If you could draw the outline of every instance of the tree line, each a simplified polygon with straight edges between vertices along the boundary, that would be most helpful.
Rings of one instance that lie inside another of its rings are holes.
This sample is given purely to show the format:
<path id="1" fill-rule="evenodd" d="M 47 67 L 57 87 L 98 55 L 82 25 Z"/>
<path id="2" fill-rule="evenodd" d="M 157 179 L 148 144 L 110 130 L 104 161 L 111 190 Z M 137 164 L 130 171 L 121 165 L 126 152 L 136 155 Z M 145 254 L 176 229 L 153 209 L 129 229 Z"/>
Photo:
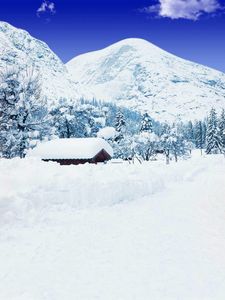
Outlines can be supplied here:
<path id="1" fill-rule="evenodd" d="M 108 140 L 114 147 L 115 157 L 130 160 L 136 158 L 140 161 L 155 159 L 158 154 L 164 154 L 168 164 L 172 157 L 176 162 L 179 157 L 188 157 L 193 149 L 198 149 L 203 153 L 204 150 L 207 154 L 225 153 L 225 110 L 218 116 L 216 111 L 213 107 L 205 120 L 198 120 L 194 122 L 181 122 L 172 124 L 156 122 L 147 112 L 143 114 L 110 103 L 106 103 L 93 99 L 90 101 L 83 99 L 79 99 L 75 105 L 73 99 L 61 99 L 54 106 L 48 107 L 48 100 L 43 96 L 39 77 L 33 69 L 27 70 L 22 70 L 10 68 L 0 74 L 0 157 L 6 158 L 21 157 L 25 157 L 27 151 L 41 141 L 56 138 L 91 137 L 96 136 L 99 130 L 107 126 L 114 127 L 116 131 L 116 135 Z"/>

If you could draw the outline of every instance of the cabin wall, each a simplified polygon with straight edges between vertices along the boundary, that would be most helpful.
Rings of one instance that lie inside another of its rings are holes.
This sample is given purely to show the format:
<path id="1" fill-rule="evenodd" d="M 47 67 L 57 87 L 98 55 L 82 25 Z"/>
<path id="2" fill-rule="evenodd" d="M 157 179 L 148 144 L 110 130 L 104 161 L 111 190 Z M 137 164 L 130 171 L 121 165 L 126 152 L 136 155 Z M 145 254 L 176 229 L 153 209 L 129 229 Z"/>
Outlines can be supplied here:
<path id="1" fill-rule="evenodd" d="M 44 159 L 42 160 L 47 162 L 50 161 L 59 163 L 61 165 L 76 165 L 88 163 L 93 163 L 91 159 Z"/>
<path id="2" fill-rule="evenodd" d="M 103 149 L 91 160 L 95 163 L 102 162 L 104 162 L 111 159 L 111 156 Z"/>

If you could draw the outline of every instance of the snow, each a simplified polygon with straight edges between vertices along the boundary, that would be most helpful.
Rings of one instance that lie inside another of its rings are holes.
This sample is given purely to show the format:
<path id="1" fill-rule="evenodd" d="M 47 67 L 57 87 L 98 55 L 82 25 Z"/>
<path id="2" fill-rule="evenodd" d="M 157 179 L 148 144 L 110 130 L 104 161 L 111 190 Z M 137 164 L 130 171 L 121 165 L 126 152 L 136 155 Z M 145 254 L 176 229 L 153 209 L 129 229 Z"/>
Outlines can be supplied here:
<path id="1" fill-rule="evenodd" d="M 34 149 L 30 150 L 27 156 L 30 157 L 38 157 L 42 159 L 90 159 L 96 156 L 101 150 L 105 150 L 112 158 L 113 154 L 113 150 L 111 146 L 104 139 L 98 138 L 67 138 L 63 139 L 56 139 L 42 143 L 38 144 Z"/>
<path id="2" fill-rule="evenodd" d="M 99 138 L 103 138 L 107 140 L 108 139 L 114 139 L 116 134 L 116 131 L 114 127 L 103 127 L 105 128 L 101 128 L 97 134 L 97 135 Z"/>
<path id="3" fill-rule="evenodd" d="M 67 67 L 74 81 L 80 83 L 80 92 L 88 98 L 100 99 L 143 112 L 148 112 L 155 119 L 162 121 L 187 120 L 204 119 L 211 107 L 218 109 L 225 108 L 224 95 L 225 97 L 225 75 L 220 72 L 198 64 L 184 60 L 169 53 L 144 40 L 132 38 L 123 40 L 102 50 L 81 55 L 73 59 L 67 63 Z"/>
<path id="4" fill-rule="evenodd" d="M 4 70 L 9 67 L 18 68 L 30 71 L 33 69 L 40 74 L 40 80 L 42 85 L 43 95 L 47 97 L 49 106 L 57 104 L 61 98 L 74 99 L 73 103 L 79 99 L 80 95 L 78 92 L 78 86 L 73 81 L 66 67 L 54 52 L 43 42 L 31 36 L 27 31 L 16 28 L 5 22 L 0 22 L 0 70 Z"/>
<path id="5" fill-rule="evenodd" d="M 32 37 L 28 32 L 16 28 L 5 22 L 0 22 L 0 71 L 10 66 L 19 67 L 26 70 L 27 66 L 31 66 L 39 73 L 42 85 L 43 95 L 47 97 L 48 107 L 55 107 L 61 101 L 67 99 L 72 105 L 78 102 L 81 98 L 89 100 L 96 99 L 111 102 L 141 112 L 147 112 L 156 120 L 173 122 L 175 120 L 188 120 L 203 119 L 212 106 L 219 110 L 225 107 L 225 75 L 218 71 L 179 58 L 163 50 L 144 40 L 132 38 L 121 41 L 102 50 L 80 55 L 64 65 L 54 52 L 43 42 Z"/>
<path id="6" fill-rule="evenodd" d="M 164 161 L 159 161 L 133 165 L 128 163 L 100 165 L 62 166 L 52 162 L 46 163 L 34 158 L 6 160 L 0 159 L 0 294 L 0 299 L 9 300 L 71 300 L 72 298 L 85 300 L 96 299 L 102 300 L 161 299 L 224 299 L 225 289 L 225 240 L 225 188 L 224 184 L 225 160 L 223 156 L 198 156 L 196 152 L 192 159 L 166 165 Z"/>
<path id="7" fill-rule="evenodd" d="M 150 141 L 151 142 L 155 142 L 159 140 L 158 136 L 155 133 L 151 132 L 144 131 L 140 133 L 139 136 L 140 141 L 146 142 L 146 140 Z"/>

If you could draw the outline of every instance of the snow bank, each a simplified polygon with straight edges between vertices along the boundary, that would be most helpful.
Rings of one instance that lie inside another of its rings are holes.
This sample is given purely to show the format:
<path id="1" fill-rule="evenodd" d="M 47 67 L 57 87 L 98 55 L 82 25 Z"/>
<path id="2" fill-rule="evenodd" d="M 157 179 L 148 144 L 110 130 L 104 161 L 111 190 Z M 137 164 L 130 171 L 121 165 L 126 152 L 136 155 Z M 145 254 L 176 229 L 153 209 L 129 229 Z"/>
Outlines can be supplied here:
<path id="1" fill-rule="evenodd" d="M 183 180 L 192 180 L 196 173 L 204 171 L 207 167 L 204 158 L 190 161 L 184 161 L 177 164 L 173 164 L 166 166 L 164 162 L 152 162 L 141 164 L 131 164 L 127 163 L 119 164 L 103 164 L 93 165 L 89 164 L 74 166 L 60 166 L 59 164 L 51 162 L 43 162 L 36 158 L 28 158 L 24 159 L 0 160 L 0 222 L 11 222 L 14 220 L 32 220 L 52 209 L 80 209 L 103 206 L 108 206 L 123 202 L 131 201 L 145 196 L 154 194 L 166 188 L 172 183 Z M 215 159 L 206 161 L 215 164 Z"/>
<path id="2" fill-rule="evenodd" d="M 9 300 L 69 300 L 73 299 L 86 300 L 127 300 L 136 299 L 140 300 L 159 299 L 224 299 L 225 289 L 225 240 L 225 188 L 224 184 L 225 160 L 223 156 L 206 156 L 168 165 L 163 162 L 151 162 L 141 165 L 118 164 L 71 166 L 60 166 L 55 163 L 46 163 L 33 159 L 0 160 L 0 223 L 13 222 L 12 226 L 0 226 L 0 276 L 1 280 L 0 299 Z M 15 223 L 15 218 L 21 221 Z"/>
<path id="3" fill-rule="evenodd" d="M 25 158 L 27 159 L 0 160 L 0 219 L 4 222 L 19 219 L 30 219 L 35 218 L 48 210 L 66 207 L 70 209 L 78 209 L 90 207 L 103 206 L 111 205 L 125 201 L 130 201 L 136 198 L 155 193 L 164 188 L 164 182 L 161 176 L 153 171 L 151 167 L 147 167 L 143 165 L 136 165 L 122 164 L 118 165 L 108 164 L 93 165 L 89 164 L 74 166 L 60 166 L 59 164 L 51 162 L 43 162 L 36 158 Z"/>

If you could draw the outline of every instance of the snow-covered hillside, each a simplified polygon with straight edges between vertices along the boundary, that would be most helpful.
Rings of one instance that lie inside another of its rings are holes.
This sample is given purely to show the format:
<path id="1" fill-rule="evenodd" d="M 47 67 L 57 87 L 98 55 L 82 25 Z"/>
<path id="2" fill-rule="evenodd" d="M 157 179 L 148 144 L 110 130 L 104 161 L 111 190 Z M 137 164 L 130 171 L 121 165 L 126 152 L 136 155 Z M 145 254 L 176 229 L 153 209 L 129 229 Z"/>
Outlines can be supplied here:
<path id="1" fill-rule="evenodd" d="M 61 166 L 54 163 L 47 163 L 32 159 L 0 160 L 0 299 L 9 300 L 90 300 L 94 299 L 103 300 L 161 300 L 174 299 L 191 300 L 198 299 L 217 300 L 224 299 L 225 289 L 225 196 L 224 176 L 225 172 L 225 158 L 221 155 L 196 157 L 189 160 L 167 165 L 159 161 L 134 165 L 126 163 L 120 164 L 69 166 Z"/>
<path id="2" fill-rule="evenodd" d="M 63 97 L 77 99 L 76 85 L 72 81 L 66 67 L 57 56 L 50 49 L 45 43 L 32 37 L 28 32 L 16 28 L 5 22 L 0 22 L 0 71 L 4 71 L 5 68 L 13 67 L 28 68 L 34 68 L 38 70 L 42 82 L 43 92 L 48 98 L 50 103 L 54 101 L 57 103 L 58 99 Z"/>
<path id="3" fill-rule="evenodd" d="M 117 43 L 105 49 L 76 57 L 65 66 L 45 43 L 32 37 L 25 31 L 14 27 L 4 22 L 0 22 L 0 71 L 11 66 L 25 68 L 34 66 L 39 71 L 44 93 L 49 99 L 49 104 L 58 102 L 59 98 L 66 98 L 73 101 L 83 97 L 90 100 L 94 97 L 98 100 L 113 102 L 120 105 L 143 112 L 148 111 L 153 118 L 160 120 L 188 119 L 203 118 L 212 106 L 218 109 L 225 107 L 225 74 L 215 70 L 184 60 L 166 52 L 144 40 L 138 39 L 127 39 Z"/>
<path id="4" fill-rule="evenodd" d="M 215 70 L 184 60 L 162 50 L 147 41 L 139 39 L 126 39 L 115 44 L 105 49 L 76 57 L 67 64 L 68 68 L 75 81 L 80 83 L 83 87 L 82 93 L 90 97 L 94 96 L 98 99 L 103 99 L 107 101 L 113 101 L 121 105 L 143 111 L 147 111 L 155 118 L 161 120 L 174 120 L 177 116 L 183 119 L 192 119 L 205 117 L 206 113 L 212 106 L 216 108 L 225 107 L 225 74 Z"/>

